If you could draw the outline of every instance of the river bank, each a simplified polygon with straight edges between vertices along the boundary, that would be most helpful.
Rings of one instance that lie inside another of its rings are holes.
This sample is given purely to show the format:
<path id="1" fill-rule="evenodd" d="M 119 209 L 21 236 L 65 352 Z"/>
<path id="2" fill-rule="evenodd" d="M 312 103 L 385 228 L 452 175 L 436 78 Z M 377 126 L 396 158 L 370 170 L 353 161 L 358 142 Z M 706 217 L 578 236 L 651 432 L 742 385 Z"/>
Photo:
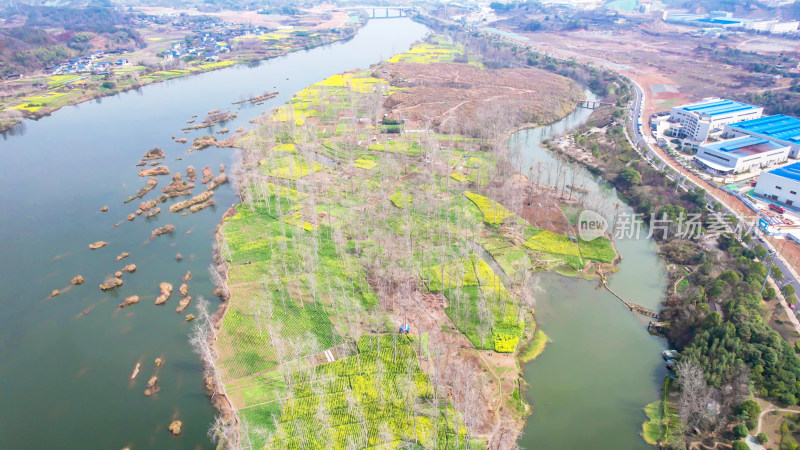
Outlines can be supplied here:
<path id="1" fill-rule="evenodd" d="M 531 448 L 580 448 L 593 445 L 598 434 L 604 434 L 614 448 L 648 448 L 639 435 L 642 424 L 646 419 L 643 408 L 658 397 L 658 389 L 665 373 L 659 354 L 664 345 L 664 341 L 647 333 L 647 319 L 633 313 L 595 280 L 567 279 L 560 275 L 544 273 L 535 276 L 530 285 L 536 297 L 537 328 L 545 333 L 551 341 L 536 359 L 524 365 L 525 397 L 533 406 L 533 414 L 529 416 L 519 445 Z M 585 124 L 592 114 L 591 110 L 579 108 L 563 120 L 548 126 L 522 130 L 511 136 L 508 142 L 509 152 L 522 168 L 532 174 L 531 178 L 549 186 L 562 186 L 568 183 L 584 190 L 573 194 L 581 196 L 586 208 L 602 214 L 611 224 L 614 213 L 625 214 L 631 211 L 612 186 L 580 166 L 564 160 L 541 144 L 556 136 L 568 135 Z M 648 239 L 617 239 L 613 241 L 620 258 L 616 272 L 607 276 L 610 287 L 628 301 L 658 310 L 666 282 L 654 242 Z M 587 99 L 597 99 L 587 91 Z M 608 429 L 622 430 L 607 434 Z M 588 369 L 593 376 L 585 377 Z"/>
<path id="2" fill-rule="evenodd" d="M 763 263 L 765 250 L 757 245 L 751 248 L 750 235 L 745 233 L 741 241 L 726 233 L 729 227 L 716 225 L 720 220 L 707 207 L 703 189 L 680 191 L 664 173 L 648 165 L 625 138 L 625 108 L 613 107 L 600 108 L 597 121 L 574 135 L 573 143 L 582 148 L 572 155 L 589 165 L 589 153 L 598 163 L 587 168 L 611 181 L 630 202 L 636 212 L 644 215 L 644 221 L 659 219 L 673 225 L 654 229 L 654 239 L 663 241 L 659 253 L 669 264 L 670 278 L 677 279 L 691 272 L 690 281 L 668 295 L 664 305 L 654 305 L 652 309 L 661 308 L 660 319 L 669 326 L 662 327 L 673 346 L 680 351 L 682 364 L 705 377 L 704 390 L 719 400 L 719 413 L 705 416 L 685 426 L 695 431 L 700 438 L 726 443 L 736 440 L 733 424 L 744 426 L 734 407 L 751 393 L 741 389 L 743 376 L 753 382 L 761 396 L 781 397 L 787 403 L 795 403 L 800 395 L 791 380 L 800 376 L 794 352 L 765 319 L 774 308 L 764 304 L 777 296 L 769 289 L 759 292 L 756 288 L 766 277 L 768 269 Z M 592 68 L 594 89 L 617 97 L 618 104 L 629 104 L 632 90 L 625 80 L 612 73 Z M 519 42 L 497 45 L 497 54 L 513 54 L 521 64 L 526 57 L 528 65 L 537 66 L 544 63 L 558 70 L 576 64 L 530 51 L 519 52 Z M 643 432 L 651 440 L 669 443 L 680 438 L 682 431 L 672 426 L 656 430 L 645 425 Z M 674 238 L 688 218 L 693 216 L 710 235 Z M 769 346 L 768 360 L 732 365 L 728 362 Z M 733 335 L 721 349 L 713 346 L 714 336 Z M 662 401 L 669 402 L 676 400 L 680 392 L 670 392 Z M 780 325 L 781 317 L 773 313 L 770 322 Z M 633 232 L 640 238 L 648 232 L 643 228 Z M 669 411 L 670 407 L 663 405 L 658 409 Z M 661 298 L 666 289 L 662 289 L 656 298 Z M 626 213 L 635 220 L 632 210 Z M 591 445 L 587 442 L 576 445 Z"/>
<path id="3" fill-rule="evenodd" d="M 364 24 L 364 20 L 352 22 L 340 29 L 316 30 L 313 39 L 308 37 L 309 32 L 304 29 L 282 30 L 274 35 L 246 36 L 237 42 L 253 41 L 268 47 L 264 49 L 253 48 L 252 44 L 239 50 L 235 47 L 222 55 L 222 59 L 201 61 L 196 59 L 187 63 L 180 60 L 165 62 L 154 59 L 156 51 L 149 48 L 119 55 L 132 62 L 118 68 L 113 68 L 106 74 L 87 73 L 29 77 L 5 83 L 8 92 L 0 102 L 0 109 L 6 117 L 0 117 L 0 133 L 11 131 L 25 119 L 38 120 L 51 114 L 65 106 L 74 106 L 88 101 L 100 99 L 129 91 L 135 91 L 149 85 L 196 75 L 237 65 L 251 65 L 302 50 L 307 50 L 351 39 Z M 170 52 L 168 44 L 174 40 L 160 41 L 149 44 Z M 29 85 L 46 85 L 45 91 L 30 90 Z M 115 57 L 107 57 L 109 63 L 114 64 Z M 261 93 L 249 93 L 254 97 Z M 263 93 L 270 89 L 266 86 Z M 269 40 L 260 39 L 266 36 Z M 159 41 L 165 38 L 157 37 Z"/>
<path id="4" fill-rule="evenodd" d="M 0 409 L 0 434 L 5 446 L 51 448 L 68 443 L 76 448 L 209 447 L 207 430 L 215 415 L 205 390 L 201 364 L 186 340 L 193 323 L 185 321 L 185 313 L 197 314 L 198 297 L 215 298 L 207 269 L 213 258 L 209 243 L 222 211 L 237 200 L 229 184 L 214 189 L 217 206 L 184 217 L 164 211 L 153 217 L 136 216 L 132 223 L 124 219 L 138 208 L 139 202 L 123 203 L 146 183 L 135 165 L 150 148 L 161 147 L 171 173 L 185 173 L 189 164 L 199 171 L 208 165 L 216 174 L 221 163 L 233 167 L 231 152 L 213 148 L 187 153 L 188 144 L 171 140 L 191 116 L 219 108 L 263 90 L 266 84 L 283 93 L 261 105 L 243 104 L 236 119 L 224 125 L 232 129 L 244 127 L 265 108 L 279 105 L 307 84 L 355 66 L 366 66 L 422 37 L 426 30 L 404 18 L 366 26 L 350 41 L 266 61 L 255 67 L 238 66 L 159 84 L 104 99 L 102 103 L 88 102 L 26 125 L 26 133 L 6 136 L 0 149 L 7 171 L 0 181 L 0 200 L 8 212 L 0 217 L 0 247 L 6 258 L 0 263 L 3 312 L 0 322 L 0 382 L 13 388 Z M 123 275 L 124 285 L 105 293 L 97 287 L 108 273 L 135 263 L 137 272 Z M 195 276 L 187 283 L 193 300 L 183 315 L 174 312 L 187 270 Z M 165 306 L 154 306 L 161 282 L 169 282 L 176 290 Z M 176 231 L 149 241 L 152 231 L 172 222 Z M 148 380 L 155 374 L 160 391 L 150 396 L 143 395 Z M 183 422 L 181 436 L 174 436 L 165 429 L 174 419 Z M 141 301 L 121 310 L 118 305 L 135 294 Z M 191 131 L 184 136 L 191 142 L 209 131 Z M 77 275 L 84 276 L 84 284 L 65 289 Z M 102 239 L 107 246 L 91 251 L 87 245 Z M 154 189 L 140 200 L 148 202 L 162 194 Z M 136 363 L 142 364 L 138 378 L 129 380 Z M 114 258 L 124 252 L 130 256 L 118 262 Z M 154 359 L 163 359 L 157 374 Z M 55 288 L 61 294 L 50 297 Z"/>
<path id="5" fill-rule="evenodd" d="M 728 444 L 739 439 L 734 427 L 744 428 L 752 418 L 743 417 L 736 412 L 738 405 L 750 397 L 752 392 L 741 387 L 752 382 L 758 396 L 776 398 L 787 404 L 795 404 L 798 393 L 790 381 L 799 374 L 795 350 L 788 345 L 797 337 L 791 332 L 786 342 L 776 330 L 784 331 L 785 312 L 771 302 L 780 300 L 774 288 L 758 289 L 766 281 L 768 269 L 764 262 L 766 251 L 758 245 L 752 246 L 751 235 L 729 227 L 707 207 L 706 193 L 700 188 L 681 191 L 664 173 L 648 165 L 631 145 L 625 134 L 625 109 L 618 107 L 607 107 L 598 111 L 597 117 L 566 139 L 546 145 L 613 183 L 634 209 L 626 214 L 631 218 L 634 210 L 644 216 L 644 222 L 655 223 L 653 239 L 659 242 L 658 254 L 668 266 L 663 269 L 670 281 L 670 289 L 663 288 L 665 303 L 658 305 L 662 331 L 680 355 L 679 376 L 683 367 L 691 367 L 703 377 L 702 389 L 714 398 L 720 410 L 684 425 L 677 419 L 676 404 L 686 400 L 682 391 L 671 389 L 658 402 L 649 406 L 648 417 L 663 417 L 668 426 L 654 427 L 652 421 L 643 429 L 649 441 L 672 446 L 686 434 L 695 439 Z M 766 352 L 768 359 L 756 358 L 734 365 L 727 362 L 757 349 Z M 689 216 L 705 229 L 681 235 L 681 225 L 686 223 Z M 629 102 L 631 88 L 617 89 L 617 104 Z M 714 348 L 713 342 L 723 332 L 733 337 L 721 348 Z"/>

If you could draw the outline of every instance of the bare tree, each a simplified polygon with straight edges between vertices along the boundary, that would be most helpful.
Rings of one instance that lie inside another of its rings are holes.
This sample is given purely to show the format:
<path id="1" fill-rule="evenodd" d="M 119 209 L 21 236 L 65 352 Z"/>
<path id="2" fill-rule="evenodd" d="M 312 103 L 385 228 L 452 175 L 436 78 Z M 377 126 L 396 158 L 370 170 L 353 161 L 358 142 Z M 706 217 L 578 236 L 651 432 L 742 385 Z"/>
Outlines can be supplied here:
<path id="1" fill-rule="evenodd" d="M 705 375 L 701 366 L 692 360 L 682 360 L 677 366 L 676 371 L 681 389 L 678 402 L 678 411 L 682 422 L 688 431 L 702 432 L 713 420 L 714 413 L 710 409 L 712 402 L 712 390 L 705 384 Z"/>

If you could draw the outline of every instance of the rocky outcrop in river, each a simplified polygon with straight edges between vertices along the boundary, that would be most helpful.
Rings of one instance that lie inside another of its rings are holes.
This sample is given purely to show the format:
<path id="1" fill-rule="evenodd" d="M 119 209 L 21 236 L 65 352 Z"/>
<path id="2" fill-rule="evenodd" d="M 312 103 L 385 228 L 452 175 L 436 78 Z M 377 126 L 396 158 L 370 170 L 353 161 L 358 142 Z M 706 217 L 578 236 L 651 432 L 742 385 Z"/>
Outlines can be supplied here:
<path id="1" fill-rule="evenodd" d="M 151 240 L 155 238 L 156 237 L 166 234 L 173 233 L 175 229 L 175 225 L 169 224 L 162 227 L 160 227 L 152 231 L 151 234 L 150 238 Z"/>
<path id="2" fill-rule="evenodd" d="M 187 200 L 174 204 L 170 206 L 170 212 L 175 213 L 187 208 L 193 205 L 199 204 L 207 201 L 213 197 L 213 191 L 205 191 L 200 194 Z"/>
<path id="3" fill-rule="evenodd" d="M 123 303 L 119 304 L 119 308 L 124 308 L 131 305 L 135 304 L 139 302 L 139 297 L 136 295 L 126 297 Z"/>
<path id="4" fill-rule="evenodd" d="M 213 179 L 213 173 L 210 168 L 210 167 L 207 166 L 203 168 L 202 172 L 203 176 L 201 180 L 202 185 L 207 183 Z"/>
<path id="5" fill-rule="evenodd" d="M 220 185 L 227 183 L 228 181 L 227 175 L 225 173 L 221 173 L 220 175 L 211 180 L 211 182 L 206 186 L 206 190 L 212 190 L 219 186 Z"/>
<path id="6" fill-rule="evenodd" d="M 156 305 L 160 305 L 164 304 L 168 300 L 171 295 L 173 288 L 172 284 L 165 282 L 161 282 L 159 287 L 161 294 L 157 298 L 155 302 Z"/>
<path id="7" fill-rule="evenodd" d="M 164 154 L 163 150 L 158 147 L 148 150 L 143 156 L 143 161 L 147 161 L 165 158 L 165 154 Z"/>
<path id="8" fill-rule="evenodd" d="M 154 167 L 140 170 L 138 175 L 141 177 L 157 176 L 164 175 L 168 175 L 170 172 L 167 166 L 158 166 Z"/>
<path id="9" fill-rule="evenodd" d="M 100 289 L 104 291 L 111 290 L 123 285 L 123 280 L 117 277 L 108 277 L 104 282 L 104 283 L 99 285 Z"/>
<path id="10" fill-rule="evenodd" d="M 158 178 L 152 177 L 148 179 L 147 184 L 137 192 L 137 194 L 130 197 L 123 202 L 127 203 L 134 200 L 134 199 L 143 197 L 146 193 L 153 189 L 158 183 Z M 150 170 L 148 169 L 142 169 L 145 170 Z"/>

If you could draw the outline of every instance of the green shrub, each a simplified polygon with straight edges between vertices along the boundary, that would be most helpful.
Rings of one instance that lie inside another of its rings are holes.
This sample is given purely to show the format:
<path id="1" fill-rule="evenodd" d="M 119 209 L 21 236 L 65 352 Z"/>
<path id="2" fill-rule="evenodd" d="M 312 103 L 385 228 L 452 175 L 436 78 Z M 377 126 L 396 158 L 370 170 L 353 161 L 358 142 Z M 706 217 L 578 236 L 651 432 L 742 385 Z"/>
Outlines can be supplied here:
<path id="1" fill-rule="evenodd" d="M 388 126 L 384 131 L 385 133 L 398 134 L 402 132 L 402 127 L 398 126 Z"/>
<path id="2" fill-rule="evenodd" d="M 740 424 L 735 426 L 733 430 L 734 434 L 737 438 L 742 438 L 746 437 L 749 433 L 748 429 L 744 424 Z"/>
<path id="3" fill-rule="evenodd" d="M 756 436 L 757 441 L 762 445 L 768 442 L 768 436 L 763 431 Z"/>
<path id="4" fill-rule="evenodd" d="M 747 419 L 745 422 L 745 424 L 748 429 L 748 430 L 752 431 L 756 429 L 758 425 L 757 419 Z"/>
<path id="5" fill-rule="evenodd" d="M 732 446 L 733 450 L 749 450 L 749 447 L 745 442 L 741 441 L 735 441 Z"/>
<path id="6" fill-rule="evenodd" d="M 735 407 L 735 414 L 743 416 L 747 418 L 754 419 L 758 418 L 761 412 L 761 408 L 758 403 L 751 399 L 744 401 Z"/>
<path id="7" fill-rule="evenodd" d="M 642 181 L 641 173 L 634 169 L 630 168 L 625 168 L 620 172 L 618 176 L 618 180 L 628 186 L 632 186 L 640 184 Z"/>
<path id="8" fill-rule="evenodd" d="M 781 394 L 780 400 L 784 403 L 791 406 L 791 405 L 795 405 L 797 402 L 796 396 L 790 393 L 786 393 L 782 395 Z"/>

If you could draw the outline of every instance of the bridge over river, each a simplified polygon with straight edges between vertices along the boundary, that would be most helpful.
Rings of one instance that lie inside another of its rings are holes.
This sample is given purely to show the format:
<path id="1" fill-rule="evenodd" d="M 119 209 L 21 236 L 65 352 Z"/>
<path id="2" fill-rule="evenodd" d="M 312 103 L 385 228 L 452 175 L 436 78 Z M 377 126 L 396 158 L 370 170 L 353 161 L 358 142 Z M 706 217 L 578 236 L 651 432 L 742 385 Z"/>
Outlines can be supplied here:
<path id="1" fill-rule="evenodd" d="M 403 17 L 407 17 L 411 9 L 407 6 L 392 6 L 376 5 L 372 6 L 368 5 L 366 6 L 361 6 L 342 8 L 342 10 L 359 11 L 364 11 L 370 19 L 394 18 Z"/>

